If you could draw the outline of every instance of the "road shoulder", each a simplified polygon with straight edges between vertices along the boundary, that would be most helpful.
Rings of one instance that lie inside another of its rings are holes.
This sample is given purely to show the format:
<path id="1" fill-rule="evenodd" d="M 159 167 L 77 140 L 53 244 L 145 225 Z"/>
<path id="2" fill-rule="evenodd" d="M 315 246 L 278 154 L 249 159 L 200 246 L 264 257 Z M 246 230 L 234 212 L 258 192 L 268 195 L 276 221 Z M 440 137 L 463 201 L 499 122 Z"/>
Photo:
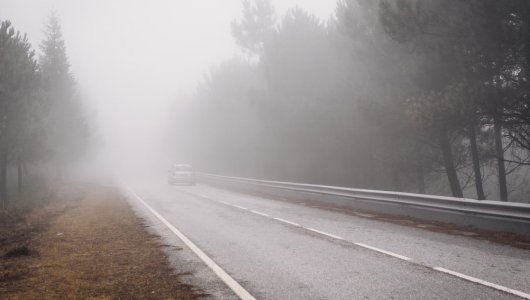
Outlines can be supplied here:
<path id="1" fill-rule="evenodd" d="M 117 189 L 98 185 L 76 184 L 75 185 L 59 187 L 43 207 L 37 207 L 29 214 L 16 222 L 1 224 L 3 234 L 11 228 L 15 232 L 1 237 L 3 242 L 0 248 L 0 294 L 7 299 L 44 299 L 68 297 L 73 298 L 170 299 L 192 299 L 206 295 L 198 288 L 181 280 L 185 273 L 170 264 L 164 248 L 168 248 L 159 238 L 147 230 L 144 221 L 136 215 Z"/>

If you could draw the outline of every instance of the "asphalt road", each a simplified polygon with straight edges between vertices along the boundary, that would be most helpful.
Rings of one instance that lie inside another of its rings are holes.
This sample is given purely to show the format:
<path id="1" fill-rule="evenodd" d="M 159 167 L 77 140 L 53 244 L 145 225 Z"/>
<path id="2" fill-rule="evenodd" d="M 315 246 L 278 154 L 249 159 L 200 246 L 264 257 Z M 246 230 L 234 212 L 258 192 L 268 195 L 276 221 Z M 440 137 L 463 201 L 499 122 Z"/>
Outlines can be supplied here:
<path id="1" fill-rule="evenodd" d="M 162 180 L 126 181 L 130 189 L 164 218 L 184 234 L 244 288 L 257 299 L 522 299 L 516 294 L 530 294 L 530 251 L 466 237 L 433 232 L 419 228 L 394 224 L 288 202 L 247 195 L 200 184 L 196 186 L 170 186 Z M 186 256 L 186 271 L 192 273 L 201 282 L 193 282 L 214 298 L 236 298 L 192 253 L 184 251 L 170 252 L 170 256 Z M 170 243 L 185 249 L 179 240 L 158 221 L 151 218 L 155 231 Z M 478 283 L 452 275 L 447 272 L 472 276 Z M 499 291 L 507 287 L 509 292 Z M 134 204 L 139 211 L 141 205 Z M 143 210 L 145 217 L 150 213 Z"/>

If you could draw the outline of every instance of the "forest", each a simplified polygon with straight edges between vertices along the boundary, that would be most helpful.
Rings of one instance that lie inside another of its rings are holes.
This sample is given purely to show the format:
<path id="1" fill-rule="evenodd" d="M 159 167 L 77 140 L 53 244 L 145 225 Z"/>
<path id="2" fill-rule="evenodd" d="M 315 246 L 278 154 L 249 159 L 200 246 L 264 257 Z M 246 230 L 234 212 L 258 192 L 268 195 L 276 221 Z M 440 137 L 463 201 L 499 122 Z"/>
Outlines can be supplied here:
<path id="1" fill-rule="evenodd" d="M 480 199 L 525 202 L 529 200 L 530 130 L 529 83 L 530 61 L 530 2 L 523 0 L 381 0 L 342 0 L 337 2 L 334 16 L 324 21 L 296 6 L 280 18 L 269 0 L 244 0 L 241 16 L 232 22 L 232 34 L 242 53 L 212 68 L 205 76 L 194 93 L 180 96 L 172 111 L 171 135 L 174 152 L 203 172 L 252 178 L 443 195 Z"/>
<path id="2" fill-rule="evenodd" d="M 0 201 L 3 209 L 11 203 L 15 203 L 29 186 L 29 178 L 39 170 L 39 166 L 46 165 L 47 169 L 43 177 L 61 180 L 66 166 L 78 159 L 85 150 L 88 142 L 89 130 L 80 96 L 76 88 L 76 81 L 70 70 L 65 44 L 58 18 L 55 14 L 52 14 L 44 27 L 45 39 L 41 41 L 39 56 L 30 43 L 27 36 L 21 33 L 7 20 L 1 21 L 0 27 Z"/>

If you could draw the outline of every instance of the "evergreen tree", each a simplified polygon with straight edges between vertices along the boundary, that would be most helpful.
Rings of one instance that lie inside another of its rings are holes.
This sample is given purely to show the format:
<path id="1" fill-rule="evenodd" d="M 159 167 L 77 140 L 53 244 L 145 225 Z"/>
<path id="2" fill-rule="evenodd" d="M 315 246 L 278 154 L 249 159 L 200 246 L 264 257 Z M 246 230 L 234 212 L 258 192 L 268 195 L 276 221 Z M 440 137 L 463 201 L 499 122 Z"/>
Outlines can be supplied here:
<path id="1" fill-rule="evenodd" d="M 445 1 L 433 0 L 425 1 L 402 0 L 394 2 L 381 1 L 381 20 L 387 33 L 399 42 L 413 45 L 421 67 L 414 81 L 421 91 L 419 97 L 415 99 L 413 111 L 423 124 L 437 124 L 433 133 L 438 139 L 443 156 L 446 171 L 454 196 L 462 196 L 453 152 L 461 143 L 459 136 L 466 135 L 470 143 L 470 150 L 478 199 L 485 199 L 480 168 L 480 153 L 478 153 L 476 128 L 486 125 L 484 121 L 489 118 L 493 124 L 498 166 L 498 177 L 500 189 L 500 198 L 506 202 L 507 198 L 503 142 L 501 136 L 504 105 L 499 94 L 501 82 L 497 76 L 503 76 L 505 44 L 503 3 L 496 1 Z M 451 143 L 452 139 L 458 143 Z"/>
<path id="2" fill-rule="evenodd" d="M 41 44 L 41 49 L 40 66 L 42 75 L 43 93 L 45 100 L 45 108 L 47 112 L 47 137 L 50 149 L 52 153 L 57 173 L 57 178 L 61 177 L 65 165 L 78 157 L 83 151 L 86 145 L 87 133 L 87 129 L 78 95 L 76 95 L 75 81 L 73 76 L 70 71 L 70 67 L 66 52 L 66 48 L 58 18 L 55 14 L 52 14 L 47 23 L 45 29 L 45 38 Z"/>
<path id="3" fill-rule="evenodd" d="M 21 154 L 27 150 L 30 145 L 26 142 L 30 139 L 32 126 L 28 126 L 34 100 L 36 99 L 36 93 L 38 85 L 37 66 L 31 46 L 26 36 L 16 32 L 9 21 L 3 21 L 0 25 L 0 196 L 3 206 L 7 198 L 7 170 L 9 159 L 14 157 L 20 164 L 21 160 Z M 19 192 L 21 188 L 22 175 L 19 167 Z"/>
<path id="4" fill-rule="evenodd" d="M 243 0 L 243 13 L 242 20 L 239 22 L 234 21 L 232 24 L 232 32 L 235 39 L 239 46 L 252 57 L 258 57 L 263 53 L 264 45 L 270 38 L 276 24 L 276 15 L 270 0 Z"/>

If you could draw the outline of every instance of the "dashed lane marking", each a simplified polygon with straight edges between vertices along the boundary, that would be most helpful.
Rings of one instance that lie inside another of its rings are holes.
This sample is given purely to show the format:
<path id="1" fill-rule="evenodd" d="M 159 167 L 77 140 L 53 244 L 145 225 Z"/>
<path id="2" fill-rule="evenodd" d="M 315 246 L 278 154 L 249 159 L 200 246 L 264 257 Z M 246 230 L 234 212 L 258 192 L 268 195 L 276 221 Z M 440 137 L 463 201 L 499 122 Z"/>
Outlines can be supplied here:
<path id="1" fill-rule="evenodd" d="M 341 240 L 345 240 L 342 237 L 335 235 L 322 231 L 312 228 L 308 228 L 310 227 L 306 228 L 304 229 L 306 229 L 313 232 L 330 237 L 336 239 Z"/>
<path id="2" fill-rule="evenodd" d="M 273 219 L 278 221 L 292 225 L 292 226 L 301 227 L 300 225 L 294 222 L 289 221 L 281 218 L 274 217 Z"/>
<path id="3" fill-rule="evenodd" d="M 353 242 L 344 240 L 342 237 L 309 227 L 304 227 L 297 223 L 284 219 L 276 217 L 272 217 L 267 214 L 236 205 L 220 200 L 214 200 L 217 202 L 251 212 L 258 215 L 268 218 L 297 227 L 317 233 L 335 239 L 348 242 L 358 246 L 402 260 L 414 263 L 411 258 L 389 251 L 361 243 Z M 440 267 L 427 267 L 433 270 L 454 276 L 465 280 L 501 291 L 526 299 L 530 299 L 530 295 L 521 291 L 513 289 L 460 273 Z M 200 195 L 201 197 L 211 200 L 213 200 L 205 196 Z"/>
<path id="4" fill-rule="evenodd" d="M 502 291 L 508 293 L 518 296 L 525 299 L 530 299 L 530 294 L 529 294 L 516 290 L 503 286 L 496 284 L 480 279 L 460 273 L 447 269 L 440 267 L 434 267 L 433 269 L 437 271 L 452 275 L 463 279 L 469 281 L 486 286 Z"/>
<path id="5" fill-rule="evenodd" d="M 365 248 L 381 253 L 397 258 L 407 261 L 411 261 L 411 258 L 398 254 L 378 248 L 361 243 L 353 243 L 356 245 Z"/>
<path id="6" fill-rule="evenodd" d="M 248 210 L 248 208 L 242 206 L 236 205 L 231 205 L 233 206 L 240 209 L 244 210 Z"/>
<path id="7" fill-rule="evenodd" d="M 251 212 L 258 215 L 269 218 L 270 216 L 264 213 L 258 211 L 252 210 L 249 211 Z"/>

